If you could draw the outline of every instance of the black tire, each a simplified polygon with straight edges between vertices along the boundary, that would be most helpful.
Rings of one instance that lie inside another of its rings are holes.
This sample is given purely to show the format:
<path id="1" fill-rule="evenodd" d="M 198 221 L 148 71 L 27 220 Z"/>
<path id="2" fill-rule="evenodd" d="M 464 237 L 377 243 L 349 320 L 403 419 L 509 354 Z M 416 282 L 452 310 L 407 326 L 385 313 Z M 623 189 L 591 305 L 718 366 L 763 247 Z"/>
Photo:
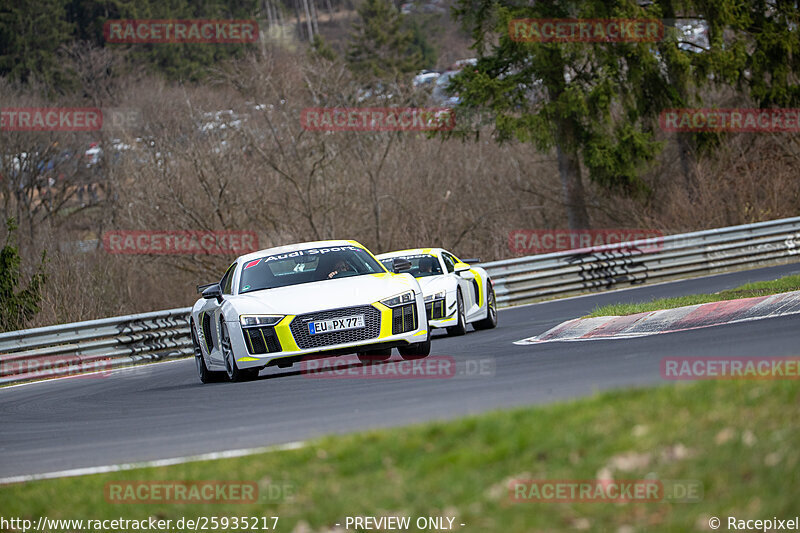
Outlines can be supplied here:
<path id="1" fill-rule="evenodd" d="M 235 359 L 235 355 L 232 349 L 231 343 L 227 327 L 222 317 L 220 319 L 220 348 L 222 352 L 225 363 L 227 376 L 228 380 L 234 382 L 241 382 L 251 380 L 258 376 L 260 369 L 239 369 Z"/>
<path id="2" fill-rule="evenodd" d="M 473 327 L 477 330 L 482 330 L 495 328 L 497 326 L 498 320 L 496 304 L 496 299 L 494 289 L 490 286 L 489 294 L 487 296 L 487 317 L 479 321 L 473 323 Z"/>
<path id="3" fill-rule="evenodd" d="M 227 376 L 222 372 L 213 372 L 208 370 L 203 356 L 201 347 L 197 338 L 194 321 L 191 319 L 190 324 L 194 355 L 199 378 L 202 383 L 213 383 L 222 381 Z"/>
<path id="4" fill-rule="evenodd" d="M 460 288 L 457 290 L 457 310 L 458 322 L 456 326 L 448 327 L 446 329 L 449 336 L 461 336 L 466 334 L 466 320 L 463 297 Z"/>
<path id="5" fill-rule="evenodd" d="M 431 342 L 429 337 L 428 340 L 420 343 L 416 343 L 398 347 L 398 352 L 404 360 L 413 360 L 425 358 L 430 354 L 431 348 Z"/>
<path id="6" fill-rule="evenodd" d="M 387 360 L 391 358 L 392 352 L 392 348 L 385 348 L 387 349 L 372 350 L 365 352 L 359 352 L 357 355 L 358 358 L 362 363 L 369 364 L 376 362 L 382 362 Z"/>

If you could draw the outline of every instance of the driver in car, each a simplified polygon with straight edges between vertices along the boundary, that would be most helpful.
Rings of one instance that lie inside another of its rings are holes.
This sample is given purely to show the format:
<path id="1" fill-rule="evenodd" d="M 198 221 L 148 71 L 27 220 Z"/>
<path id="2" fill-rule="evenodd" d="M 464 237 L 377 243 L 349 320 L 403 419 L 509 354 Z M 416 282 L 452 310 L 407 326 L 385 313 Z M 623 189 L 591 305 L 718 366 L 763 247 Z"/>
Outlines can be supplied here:
<path id="1" fill-rule="evenodd" d="M 328 274 L 327 278 L 330 279 L 335 277 L 344 272 L 349 272 L 353 270 L 347 262 L 343 259 L 339 259 L 334 265 L 333 270 Z"/>
<path id="2" fill-rule="evenodd" d="M 434 259 L 430 257 L 424 257 L 419 260 L 418 265 L 419 269 L 419 273 L 422 274 L 433 273 Z"/>

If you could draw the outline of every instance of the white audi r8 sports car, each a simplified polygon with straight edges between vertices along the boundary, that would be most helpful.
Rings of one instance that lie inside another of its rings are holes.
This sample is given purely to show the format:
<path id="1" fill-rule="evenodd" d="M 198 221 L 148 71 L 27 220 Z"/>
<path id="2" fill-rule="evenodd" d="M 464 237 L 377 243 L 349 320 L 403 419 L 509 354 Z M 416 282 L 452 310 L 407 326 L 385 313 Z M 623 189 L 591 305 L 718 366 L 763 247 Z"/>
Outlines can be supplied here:
<path id="1" fill-rule="evenodd" d="M 446 328 L 449 335 L 465 335 L 467 324 L 472 324 L 476 330 L 494 328 L 497 324 L 497 311 L 493 283 L 486 271 L 479 267 L 471 267 L 468 263 L 478 263 L 478 259 L 469 259 L 462 261 L 446 250 L 439 248 L 423 248 L 386 253 L 375 256 L 386 265 L 390 265 L 398 259 L 405 259 L 411 263 L 411 268 L 406 271 L 417 279 L 423 291 L 427 315 L 430 328 Z"/>
<path id="2" fill-rule="evenodd" d="M 392 348 L 397 348 L 403 358 L 410 359 L 428 356 L 430 349 L 429 331 L 421 288 L 414 277 L 402 271 L 411 265 L 401 259 L 392 262 L 390 272 L 361 244 L 354 241 L 320 241 L 272 248 L 239 257 L 226 271 L 219 283 L 197 286 L 203 297 L 192 306 L 191 329 L 198 374 L 203 383 L 221 380 L 241 381 L 257 376 L 261 369 L 273 365 L 284 368 L 307 358 L 357 353 L 364 362 L 389 359 Z"/>

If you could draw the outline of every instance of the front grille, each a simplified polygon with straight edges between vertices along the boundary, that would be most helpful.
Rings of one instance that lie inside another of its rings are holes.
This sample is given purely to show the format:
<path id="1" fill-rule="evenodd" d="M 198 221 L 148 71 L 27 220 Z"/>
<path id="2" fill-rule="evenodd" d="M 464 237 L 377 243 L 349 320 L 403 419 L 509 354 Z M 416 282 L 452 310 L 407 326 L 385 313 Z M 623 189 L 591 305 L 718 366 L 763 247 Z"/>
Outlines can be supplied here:
<path id="1" fill-rule="evenodd" d="M 261 354 L 277 352 L 281 352 L 281 346 L 273 327 L 269 326 L 255 327 L 242 328 L 249 353 L 254 354 Z"/>
<path id="2" fill-rule="evenodd" d="M 431 302 L 426 303 L 426 313 L 429 320 L 441 319 L 445 317 L 445 299 L 438 299 Z"/>
<path id="3" fill-rule="evenodd" d="M 316 312 L 298 316 L 294 318 L 290 326 L 291 331 L 297 344 L 300 349 L 311 349 L 340 344 L 362 341 L 377 338 L 380 332 L 381 314 L 378 309 L 369 305 Z M 308 329 L 308 323 L 312 321 L 341 318 L 360 314 L 364 314 L 365 327 L 361 328 L 322 333 L 311 335 Z"/>
<path id="4" fill-rule="evenodd" d="M 403 305 L 405 306 L 397 307 L 392 309 L 392 317 L 393 321 L 392 328 L 392 334 L 398 334 L 415 330 L 417 327 L 417 319 L 416 304 Z"/>

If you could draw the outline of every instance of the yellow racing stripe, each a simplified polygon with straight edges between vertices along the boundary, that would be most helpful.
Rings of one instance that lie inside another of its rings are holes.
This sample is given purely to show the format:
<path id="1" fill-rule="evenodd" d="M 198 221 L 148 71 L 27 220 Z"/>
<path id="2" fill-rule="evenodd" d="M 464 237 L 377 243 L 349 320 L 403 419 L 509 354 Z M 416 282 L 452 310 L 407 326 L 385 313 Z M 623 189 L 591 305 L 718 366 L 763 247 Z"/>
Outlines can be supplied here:
<path id="1" fill-rule="evenodd" d="M 300 351 L 299 347 L 296 343 L 290 329 L 290 324 L 297 315 L 287 315 L 274 328 L 280 344 L 282 351 L 287 352 Z"/>

